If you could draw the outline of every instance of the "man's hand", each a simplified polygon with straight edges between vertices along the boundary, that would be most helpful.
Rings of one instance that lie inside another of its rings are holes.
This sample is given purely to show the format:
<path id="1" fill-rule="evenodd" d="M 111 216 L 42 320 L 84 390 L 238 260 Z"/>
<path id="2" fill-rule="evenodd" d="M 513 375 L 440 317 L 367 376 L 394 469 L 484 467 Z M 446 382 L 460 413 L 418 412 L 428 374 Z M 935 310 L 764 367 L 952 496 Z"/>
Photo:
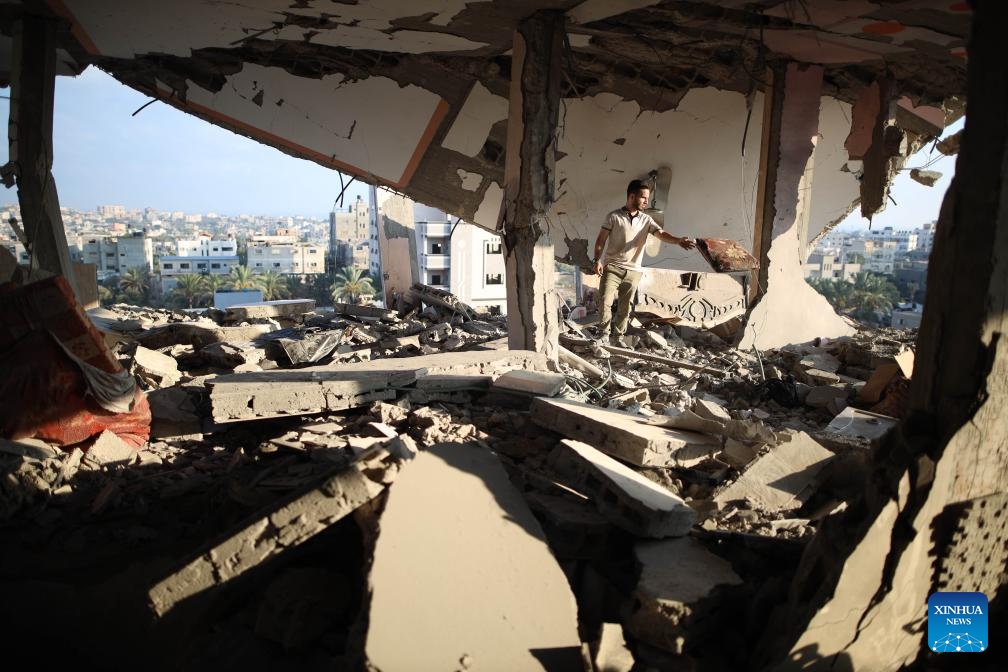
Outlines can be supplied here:
<path id="1" fill-rule="evenodd" d="M 677 242 L 678 245 L 684 249 L 690 250 L 696 247 L 696 244 L 693 238 L 685 237 L 680 237 Z"/>
<path id="2" fill-rule="evenodd" d="M 594 270 L 596 275 L 601 276 L 603 272 L 603 265 L 601 260 L 597 260 L 595 264 Z"/>

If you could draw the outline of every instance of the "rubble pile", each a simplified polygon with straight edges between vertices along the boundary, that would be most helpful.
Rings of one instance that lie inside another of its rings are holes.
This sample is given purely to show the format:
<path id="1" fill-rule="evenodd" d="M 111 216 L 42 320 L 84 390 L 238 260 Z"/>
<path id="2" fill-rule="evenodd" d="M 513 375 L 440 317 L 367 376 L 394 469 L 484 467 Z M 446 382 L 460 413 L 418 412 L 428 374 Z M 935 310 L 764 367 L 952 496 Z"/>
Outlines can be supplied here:
<path id="1" fill-rule="evenodd" d="M 114 356 L 144 390 L 151 409 L 150 439 L 138 448 L 108 430 L 77 445 L 59 447 L 32 437 L 0 441 L 0 521 L 10 542 L 2 559 L 6 622 L 48 618 L 52 626 L 66 625 L 66 650 L 105 670 L 126 667 L 315 667 L 405 669 L 422 653 L 426 667 L 470 669 L 505 660 L 514 669 L 689 669 L 744 669 L 744 653 L 766 623 L 737 617 L 752 605 L 778 602 L 804 547 L 823 521 L 841 514 L 858 489 L 867 453 L 905 410 L 905 381 L 912 373 L 911 334 L 873 332 L 764 352 L 741 352 L 710 332 L 636 320 L 625 349 L 608 346 L 568 320 L 557 363 L 538 353 L 505 350 L 503 321 L 481 318 L 448 293 L 418 285 L 402 310 L 339 304 L 331 312 L 304 305 L 201 315 L 120 307 L 91 315 Z M 124 644 L 114 652 L 93 645 L 113 631 Z M 160 641 L 172 644 L 153 664 L 148 650 Z M 493 623 L 515 623 L 505 637 Z"/>

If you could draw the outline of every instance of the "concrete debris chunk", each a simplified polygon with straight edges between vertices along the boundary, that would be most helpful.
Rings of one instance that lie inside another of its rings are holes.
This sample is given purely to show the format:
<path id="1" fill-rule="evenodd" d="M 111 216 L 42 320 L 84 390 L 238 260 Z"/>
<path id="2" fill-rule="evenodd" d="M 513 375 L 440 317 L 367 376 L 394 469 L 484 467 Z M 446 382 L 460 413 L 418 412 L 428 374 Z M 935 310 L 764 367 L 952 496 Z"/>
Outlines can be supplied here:
<path id="1" fill-rule="evenodd" d="M 807 369 L 815 369 L 826 372 L 835 373 L 838 371 L 842 364 L 840 360 L 834 356 L 828 353 L 812 353 L 803 356 L 799 363 Z"/>
<path id="2" fill-rule="evenodd" d="M 379 469 L 385 472 L 396 469 L 395 462 L 388 452 L 379 448 L 345 470 L 329 478 L 319 486 L 309 488 L 276 508 L 263 512 L 253 520 L 228 533 L 179 569 L 153 586 L 148 594 L 151 606 L 158 616 L 164 616 L 180 603 L 211 588 L 225 584 L 273 557 L 313 537 L 375 497 L 385 488 L 364 472 Z"/>
<path id="3" fill-rule="evenodd" d="M 222 342 L 210 344 L 199 350 L 199 355 L 211 366 L 226 369 L 234 369 L 242 365 L 256 365 L 267 357 L 264 349 L 256 346 L 250 342 Z"/>
<path id="4" fill-rule="evenodd" d="M 586 494 L 604 516 L 616 525 L 636 536 L 659 538 L 686 535 L 696 521 L 697 513 L 676 495 L 587 444 L 565 439 L 549 456 L 549 465 L 574 488 Z"/>
<path id="5" fill-rule="evenodd" d="M 545 543 L 543 533 L 519 492 L 514 488 L 497 458 L 486 448 L 475 444 L 437 444 L 404 467 L 392 488 L 381 521 L 370 578 L 373 587 L 365 652 L 371 665 L 380 670 L 445 670 L 470 669 L 533 670 L 582 670 L 575 601 L 565 577 Z"/>
<path id="6" fill-rule="evenodd" d="M 791 439 L 776 446 L 753 462 L 739 478 L 716 494 L 712 499 L 720 505 L 733 501 L 746 500 L 758 509 L 769 512 L 795 509 L 799 507 L 811 493 L 811 487 L 820 471 L 833 459 L 834 454 L 820 445 L 803 431 L 790 434 Z"/>
<path id="7" fill-rule="evenodd" d="M 548 397 L 553 397 L 560 393 L 566 383 L 566 377 L 560 373 L 517 370 L 512 370 L 501 375 L 494 381 L 492 387 L 497 389 Z"/>
<path id="8" fill-rule="evenodd" d="M 657 415 L 648 419 L 649 424 L 670 428 L 716 435 L 722 435 L 725 430 L 725 423 L 719 420 L 702 417 L 690 410 L 679 410 L 672 407 L 663 415 Z"/>
<path id="9" fill-rule="evenodd" d="M 847 400 L 848 393 L 845 387 L 841 385 L 822 385 L 811 388 L 803 403 L 808 406 L 814 408 L 826 408 L 837 399 Z"/>
<path id="10" fill-rule="evenodd" d="M 824 430 L 838 435 L 862 437 L 871 440 L 879 439 L 886 434 L 900 422 L 897 418 L 861 410 L 852 407 L 848 407 L 834 417 Z"/>
<path id="11" fill-rule="evenodd" d="M 289 318 L 302 315 L 315 309 L 316 302 L 311 299 L 288 299 L 282 300 L 268 301 L 256 304 L 230 306 L 225 311 L 225 320 L 231 322 L 241 322 L 254 319 L 277 318 Z"/>
<path id="12" fill-rule="evenodd" d="M 84 461 L 95 466 L 106 466 L 116 464 L 125 464 L 131 461 L 136 455 L 136 451 L 110 430 L 104 430 L 86 452 Z"/>
<path id="13" fill-rule="evenodd" d="M 549 494 L 545 492 L 531 491 L 525 494 L 526 500 L 543 526 L 551 548 L 560 558 L 590 558 L 596 556 L 603 547 L 612 525 L 586 498 L 575 495 L 570 491 L 563 494 Z M 551 492 L 558 492 L 563 485 L 550 482 Z"/>
<path id="14" fill-rule="evenodd" d="M 642 567 L 640 579 L 634 593 L 638 606 L 625 625 L 627 632 L 644 642 L 674 654 L 680 655 L 713 639 L 712 645 L 718 643 L 720 626 L 727 626 L 727 614 L 717 617 L 716 613 L 720 605 L 714 592 L 717 587 L 741 584 L 741 580 L 727 561 L 710 552 L 698 541 L 690 537 L 681 539 L 640 542 L 635 545 L 635 554 Z"/>
<path id="15" fill-rule="evenodd" d="M 201 348 L 215 342 L 230 342 L 251 341 L 276 329 L 272 324 L 260 324 L 244 326 L 220 326 L 208 318 L 196 321 L 171 323 L 152 328 L 135 338 L 144 347 L 155 349 L 180 344 Z"/>
<path id="16" fill-rule="evenodd" d="M 397 315 L 396 311 L 383 308 L 376 306 L 362 305 L 343 303 L 334 303 L 333 308 L 336 313 L 358 317 L 372 318 L 391 321 L 397 319 Z"/>
<path id="17" fill-rule="evenodd" d="M 531 407 L 531 419 L 540 426 L 589 444 L 610 455 L 637 466 L 690 466 L 700 463 L 720 450 L 722 444 L 718 439 L 694 432 L 668 429 L 648 424 L 645 418 L 616 410 L 606 409 L 574 401 L 539 397 L 534 400 Z"/>
<path id="18" fill-rule="evenodd" d="M 632 654 L 627 647 L 622 626 L 617 623 L 603 623 L 594 660 L 595 670 L 599 672 L 631 672 L 635 662 Z"/>
<path id="19" fill-rule="evenodd" d="M 176 384 L 180 379 L 181 375 L 176 360 L 172 357 L 138 345 L 134 354 L 134 374 L 152 387 L 169 387 Z"/>
<path id="20" fill-rule="evenodd" d="M 740 470 L 745 468 L 749 464 L 758 456 L 758 449 L 748 444 L 730 438 L 726 440 L 724 448 L 718 457 L 733 467 Z"/>
<path id="21" fill-rule="evenodd" d="M 732 418 L 722 404 L 706 399 L 695 399 L 693 406 L 693 410 L 699 417 L 723 423 L 731 422 Z"/>

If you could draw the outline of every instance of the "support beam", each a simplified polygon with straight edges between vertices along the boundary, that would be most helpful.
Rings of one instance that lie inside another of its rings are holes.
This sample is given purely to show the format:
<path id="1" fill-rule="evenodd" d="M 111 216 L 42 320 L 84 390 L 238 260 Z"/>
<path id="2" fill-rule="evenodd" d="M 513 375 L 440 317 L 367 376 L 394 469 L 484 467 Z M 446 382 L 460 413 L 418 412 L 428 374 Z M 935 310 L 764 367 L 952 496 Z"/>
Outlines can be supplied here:
<path id="1" fill-rule="evenodd" d="M 514 38 L 505 176 L 505 195 L 499 226 L 505 246 L 508 300 L 509 348 L 541 351 L 551 358 L 556 358 L 559 327 L 554 277 L 554 248 L 549 228 L 548 214 L 555 197 L 554 192 L 556 141 L 562 74 L 560 65 L 563 61 L 564 17 L 560 12 L 541 11 L 522 21 Z"/>
<path id="2" fill-rule="evenodd" d="M 51 171 L 53 159 L 52 134 L 56 55 L 55 27 L 52 21 L 40 17 L 26 16 L 15 24 L 9 130 L 10 160 L 15 172 L 23 226 L 33 271 L 37 269 L 64 276 L 77 293 L 75 275 L 72 268 L 54 180 Z"/>
<path id="3" fill-rule="evenodd" d="M 757 226 L 756 255 L 760 260 L 758 302 L 750 311 L 739 347 L 764 349 L 813 340 L 817 337 L 834 337 L 852 334 L 854 329 L 837 315 L 827 301 L 804 281 L 803 266 L 805 258 L 807 223 L 811 207 L 811 184 L 814 146 L 819 132 L 818 125 L 823 74 L 822 66 L 791 63 L 784 70 L 775 72 L 772 92 L 768 97 L 764 121 L 765 132 L 761 160 L 761 177 L 764 188 Z"/>

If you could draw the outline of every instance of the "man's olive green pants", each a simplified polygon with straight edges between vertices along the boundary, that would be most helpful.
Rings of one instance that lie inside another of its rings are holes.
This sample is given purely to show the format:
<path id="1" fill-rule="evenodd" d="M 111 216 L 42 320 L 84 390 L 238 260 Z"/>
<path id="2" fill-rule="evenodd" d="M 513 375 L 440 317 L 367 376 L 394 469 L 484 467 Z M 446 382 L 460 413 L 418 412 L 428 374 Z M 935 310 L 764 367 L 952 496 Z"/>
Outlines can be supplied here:
<path id="1" fill-rule="evenodd" d="M 613 337 L 621 337 L 626 333 L 629 317 L 631 303 L 642 275 L 642 270 L 629 270 L 609 263 L 604 269 L 600 283 L 599 292 L 601 299 L 598 329 L 602 337 L 608 336 L 613 319 L 611 305 L 614 298 L 618 296 L 618 302 L 613 329 Z"/>

